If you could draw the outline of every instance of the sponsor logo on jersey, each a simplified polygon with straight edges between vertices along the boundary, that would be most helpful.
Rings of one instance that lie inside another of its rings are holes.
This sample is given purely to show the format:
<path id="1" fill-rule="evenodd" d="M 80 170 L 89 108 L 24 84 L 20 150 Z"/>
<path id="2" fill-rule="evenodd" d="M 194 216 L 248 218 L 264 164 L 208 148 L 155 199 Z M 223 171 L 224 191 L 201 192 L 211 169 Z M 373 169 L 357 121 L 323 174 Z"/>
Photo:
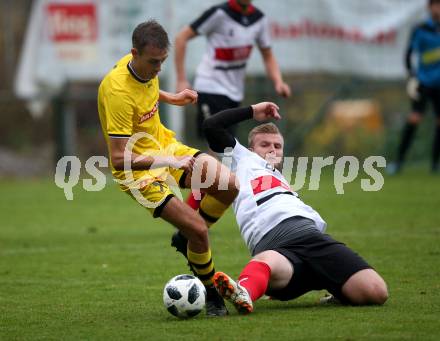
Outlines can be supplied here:
<path id="1" fill-rule="evenodd" d="M 240 60 L 244 60 L 248 59 L 251 53 L 252 49 L 252 45 L 247 45 L 249 46 L 243 46 L 228 48 L 216 48 L 215 51 L 215 59 L 221 61 L 227 61 L 227 62 Z"/>
<path id="2" fill-rule="evenodd" d="M 275 188 L 280 187 L 286 190 L 291 191 L 289 185 L 283 182 L 279 179 L 271 175 L 264 175 L 266 176 L 261 176 L 255 179 L 251 180 L 251 184 L 253 191 L 254 195 L 258 194 L 271 189 Z"/>
<path id="3" fill-rule="evenodd" d="M 154 116 L 158 109 L 158 102 L 156 102 L 151 111 L 142 114 L 142 115 L 139 120 L 139 123 L 141 123 L 149 119 Z"/>
<path id="4" fill-rule="evenodd" d="M 163 183 L 158 181 L 154 181 L 153 183 L 152 181 L 152 185 L 155 185 L 153 186 L 158 187 L 159 190 L 162 194 L 165 190 L 165 187 Z"/>

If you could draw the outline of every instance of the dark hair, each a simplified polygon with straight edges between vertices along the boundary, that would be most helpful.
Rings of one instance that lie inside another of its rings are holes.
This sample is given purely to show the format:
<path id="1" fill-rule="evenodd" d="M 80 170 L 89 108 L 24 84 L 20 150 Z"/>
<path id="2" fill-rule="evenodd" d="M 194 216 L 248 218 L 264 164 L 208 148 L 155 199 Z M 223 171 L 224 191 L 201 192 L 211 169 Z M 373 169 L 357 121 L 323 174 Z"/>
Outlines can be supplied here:
<path id="1" fill-rule="evenodd" d="M 440 3 L 440 0 L 429 0 L 429 5 L 432 5 L 436 3 Z"/>
<path id="2" fill-rule="evenodd" d="M 149 20 L 138 25 L 134 30 L 132 36 L 132 46 L 137 49 L 141 54 L 145 46 L 150 46 L 161 49 L 169 49 L 170 44 L 167 32 L 164 29 L 157 21 L 153 20 Z"/>

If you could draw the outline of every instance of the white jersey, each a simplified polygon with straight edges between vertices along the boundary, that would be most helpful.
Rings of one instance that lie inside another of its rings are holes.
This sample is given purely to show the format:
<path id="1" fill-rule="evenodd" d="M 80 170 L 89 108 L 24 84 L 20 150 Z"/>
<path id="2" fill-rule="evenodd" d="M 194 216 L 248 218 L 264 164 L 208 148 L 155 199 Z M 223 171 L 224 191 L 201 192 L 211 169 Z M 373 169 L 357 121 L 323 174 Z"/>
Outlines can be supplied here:
<path id="1" fill-rule="evenodd" d="M 205 35 L 207 39 L 207 48 L 197 69 L 194 85 L 195 91 L 228 96 L 232 101 L 240 102 L 243 98 L 244 92 L 245 69 L 254 44 L 261 48 L 270 48 L 270 40 L 267 19 L 261 11 L 253 7 L 250 14 L 244 15 L 233 9 L 229 3 L 225 3 L 210 8 L 189 26 L 198 34 Z"/>
<path id="2" fill-rule="evenodd" d="M 234 202 L 233 207 L 240 232 L 248 247 L 251 252 L 262 238 L 267 233 L 285 219 L 295 216 L 299 216 L 311 219 L 315 222 L 317 227 L 321 232 L 325 231 L 326 223 L 314 209 L 302 202 L 299 198 L 297 193 L 291 190 L 288 182 L 278 170 L 274 168 L 256 153 L 251 152 L 237 141 L 231 153 L 221 154 L 224 163 L 229 166 L 239 180 L 240 186 L 239 193 Z"/>

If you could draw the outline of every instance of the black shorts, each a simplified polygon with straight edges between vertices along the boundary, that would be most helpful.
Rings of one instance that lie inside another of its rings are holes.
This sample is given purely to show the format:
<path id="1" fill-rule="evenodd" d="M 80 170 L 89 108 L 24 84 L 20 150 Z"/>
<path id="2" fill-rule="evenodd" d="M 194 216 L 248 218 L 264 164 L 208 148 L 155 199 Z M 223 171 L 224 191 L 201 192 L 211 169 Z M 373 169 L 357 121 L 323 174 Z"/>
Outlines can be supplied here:
<path id="1" fill-rule="evenodd" d="M 432 103 L 434 111 L 436 117 L 440 118 L 440 88 L 433 88 L 427 87 L 421 84 L 420 83 L 418 90 L 420 97 L 418 100 L 412 100 L 411 102 L 412 110 L 421 114 L 425 113 L 428 102 Z"/>
<path id="2" fill-rule="evenodd" d="M 197 119 L 197 129 L 199 137 L 204 138 L 202 127 L 203 121 L 213 115 L 223 110 L 232 108 L 236 108 L 240 106 L 240 102 L 233 101 L 229 97 L 222 95 L 214 94 L 199 92 L 197 104 L 198 108 Z M 234 135 L 234 128 L 227 129 Z"/>
<path id="3" fill-rule="evenodd" d="M 343 285 L 352 275 L 361 270 L 372 268 L 369 264 L 357 254 L 342 243 L 335 240 L 330 236 L 316 231 L 289 241 L 278 242 L 279 247 L 275 246 L 266 249 L 278 252 L 283 255 L 292 263 L 294 270 L 292 278 L 285 288 L 277 290 L 268 290 L 266 294 L 276 299 L 284 301 L 296 298 L 310 291 L 326 289 L 333 295 L 343 302 L 348 302 L 343 296 L 341 290 Z M 258 250 L 259 253 L 264 250 Z"/>

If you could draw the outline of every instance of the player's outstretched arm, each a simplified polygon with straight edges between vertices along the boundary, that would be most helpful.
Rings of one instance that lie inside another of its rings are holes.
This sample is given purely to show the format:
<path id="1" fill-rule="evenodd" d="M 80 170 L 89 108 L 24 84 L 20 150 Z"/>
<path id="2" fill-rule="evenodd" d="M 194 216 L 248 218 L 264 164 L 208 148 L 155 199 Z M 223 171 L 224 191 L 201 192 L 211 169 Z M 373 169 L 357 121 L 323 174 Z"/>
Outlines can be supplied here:
<path id="1" fill-rule="evenodd" d="M 268 120 L 273 118 L 273 119 L 277 120 L 281 119 L 281 117 L 279 113 L 279 108 L 275 103 L 271 102 L 261 102 L 251 106 L 253 110 L 253 118 L 258 121 L 260 122 Z"/>
<path id="2" fill-rule="evenodd" d="M 190 89 L 186 89 L 182 91 L 174 94 L 172 93 L 161 90 L 159 92 L 159 101 L 165 102 L 169 104 L 175 105 L 182 106 L 189 104 L 193 104 L 197 102 L 198 95 L 196 91 Z"/>
<path id="3" fill-rule="evenodd" d="M 174 47 L 175 54 L 174 63 L 175 61 L 176 75 L 177 79 L 176 90 L 178 92 L 182 91 L 185 89 L 190 89 L 191 87 L 186 77 L 185 64 L 186 47 L 189 40 L 196 36 L 196 32 L 189 26 L 185 26 L 177 35 L 175 41 L 175 49 Z"/>
<path id="4" fill-rule="evenodd" d="M 279 109 L 277 105 L 271 102 L 262 102 L 248 107 L 235 108 L 224 110 L 206 119 L 203 124 L 203 130 L 208 142 L 209 146 L 214 152 L 221 153 L 228 147 L 234 147 L 236 142 L 234 136 L 226 129 L 229 127 L 240 122 L 253 118 L 258 121 L 264 121 L 272 118 L 277 119 L 282 118 L 278 112 Z"/>
<path id="5" fill-rule="evenodd" d="M 276 91 L 278 95 L 285 97 L 290 97 L 291 93 L 291 90 L 289 85 L 283 81 L 282 75 L 279 66 L 271 49 L 272 48 L 263 48 L 265 49 L 260 49 L 265 67 L 267 73 L 269 77 L 272 81 L 274 85 Z"/>

